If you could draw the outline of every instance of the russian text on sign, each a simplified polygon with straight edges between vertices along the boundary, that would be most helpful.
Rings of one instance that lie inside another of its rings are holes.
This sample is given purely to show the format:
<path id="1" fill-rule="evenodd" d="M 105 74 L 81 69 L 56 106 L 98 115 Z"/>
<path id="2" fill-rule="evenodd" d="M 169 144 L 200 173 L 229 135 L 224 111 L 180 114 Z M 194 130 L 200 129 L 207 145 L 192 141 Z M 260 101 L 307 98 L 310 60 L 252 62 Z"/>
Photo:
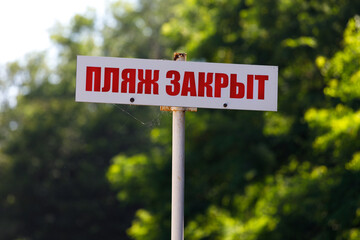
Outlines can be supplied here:
<path id="1" fill-rule="evenodd" d="M 278 68 L 274 66 L 246 65 L 238 64 L 220 64 L 197 62 L 179 62 L 160 60 L 152 60 L 117 58 L 95 57 L 78 56 L 76 97 L 76 101 L 118 103 L 129 104 L 129 98 L 133 99 L 133 104 L 148 105 L 217 108 L 240 109 L 277 111 L 277 78 Z"/>

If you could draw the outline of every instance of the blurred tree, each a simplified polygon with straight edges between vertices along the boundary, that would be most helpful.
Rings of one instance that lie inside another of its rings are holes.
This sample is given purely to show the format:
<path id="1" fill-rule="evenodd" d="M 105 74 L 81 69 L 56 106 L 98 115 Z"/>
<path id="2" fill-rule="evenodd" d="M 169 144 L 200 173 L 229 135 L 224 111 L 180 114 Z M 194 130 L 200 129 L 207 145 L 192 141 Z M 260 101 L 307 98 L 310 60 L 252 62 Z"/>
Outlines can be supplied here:
<path id="1" fill-rule="evenodd" d="M 349 1 L 270 1 L 262 0 L 240 1 L 189 1 L 178 3 L 172 18 L 162 26 L 162 33 L 172 39 L 173 49 L 185 49 L 192 59 L 204 61 L 278 65 L 280 69 L 279 84 L 279 113 L 263 113 L 253 112 L 201 110 L 195 114 L 187 114 L 187 135 L 188 141 L 186 161 L 186 202 L 187 236 L 191 239 L 260 239 L 269 236 L 274 239 L 286 239 L 293 235 L 303 238 L 324 238 L 333 232 L 324 228 L 310 229 L 312 223 L 317 227 L 326 226 L 327 218 L 320 213 L 316 218 L 312 214 L 312 209 L 324 202 L 331 206 L 331 200 L 342 187 L 343 176 L 324 164 L 325 159 L 312 150 L 312 143 L 315 136 L 304 119 L 305 114 L 311 107 L 327 107 L 332 101 L 322 94 L 326 85 L 320 69 L 316 66 L 315 61 L 319 55 L 329 57 L 339 50 L 346 23 L 360 8 L 359 2 Z M 164 235 L 166 223 L 163 218 L 168 207 L 159 210 L 157 206 L 168 206 L 168 200 L 158 197 L 157 202 L 162 204 L 153 205 L 154 200 L 147 201 L 152 198 L 143 198 L 145 209 L 140 209 L 129 233 L 134 239 L 145 239 L 146 233 L 152 233 L 147 238 L 160 239 L 168 239 Z M 170 132 L 162 127 L 152 130 L 153 139 L 156 143 L 165 146 L 170 146 Z M 122 182 L 112 177 L 113 183 L 123 189 L 139 177 L 134 177 Z M 248 203 L 242 208 L 239 198 L 246 198 Z M 114 168 L 122 168 L 114 158 Z M 166 158 L 170 160 L 170 151 L 165 149 Z M 304 203 L 304 207 L 297 210 L 296 205 Z M 277 210 L 280 206 L 284 207 L 286 213 Z M 148 157 L 152 159 L 159 158 L 149 153 Z M 156 169 L 147 164 L 147 169 Z M 356 197 L 350 193 L 350 200 Z M 347 203 L 339 201 L 338 206 Z M 282 189 L 288 192 L 281 194 Z M 356 148 L 356 144 L 348 144 Z M 153 178 L 151 182 L 160 180 Z M 154 227 L 154 221 L 159 224 Z"/>
<path id="2" fill-rule="evenodd" d="M 112 19 L 109 25 L 104 27 L 102 32 L 104 37 L 103 48 L 104 55 L 118 57 L 134 57 L 141 58 L 164 59 L 169 59 L 173 53 L 169 47 L 171 39 L 164 37 L 161 33 L 162 24 L 170 19 L 173 15 L 173 5 L 179 1 L 171 0 L 166 1 L 160 0 L 155 0 L 151 1 L 145 0 L 138 0 L 136 5 L 131 4 L 123 1 L 116 1 L 111 5 Z"/>
<path id="3" fill-rule="evenodd" d="M 212 206 L 207 210 L 205 215 L 199 215 L 187 225 L 187 239 L 353 239 L 358 239 L 360 235 L 359 227 L 360 221 L 359 207 L 360 201 L 360 187 L 359 134 L 359 92 L 357 87 L 360 82 L 359 68 L 360 64 L 358 60 L 360 56 L 360 21 L 358 16 L 350 20 L 344 34 L 343 49 L 339 51 L 329 60 L 319 56 L 316 61 L 327 83 L 324 93 L 334 105 L 324 109 L 311 108 L 305 113 L 305 118 L 315 132 L 316 137 L 313 145 L 314 159 L 308 162 L 301 163 L 294 158 L 288 165 L 284 165 L 275 175 L 267 177 L 264 182 L 247 185 L 244 195 L 236 195 L 233 205 L 232 211 L 218 206 Z"/>
<path id="4" fill-rule="evenodd" d="M 75 87 L 76 55 L 99 55 L 104 50 L 98 43 L 94 12 L 88 12 L 83 15 L 75 15 L 69 27 L 56 26 L 52 39 L 59 49 L 59 56 L 54 70 L 48 66 L 45 54 L 37 54 L 30 56 L 22 63 L 17 62 L 9 64 L 5 82 L 11 82 L 19 91 L 16 105 L 12 107 L 5 104 L 1 112 L 1 139 L 0 227 L 0 239 L 111 239 L 115 238 L 127 239 L 126 230 L 129 226 L 139 203 L 122 204 L 117 201 L 116 194 L 107 181 L 106 174 L 110 159 L 120 152 L 134 154 L 149 151 L 149 132 L 160 110 L 146 107 L 122 107 L 113 105 L 74 103 Z M 131 24 L 131 16 L 141 13 L 127 10 L 116 16 L 114 21 L 121 21 L 125 24 Z M 127 35 L 134 31 L 142 41 L 150 37 L 129 29 Z M 105 34 L 103 42 L 110 45 L 120 39 L 107 39 Z M 112 35 L 123 29 L 106 27 L 107 32 L 113 31 Z M 131 42 L 135 49 L 142 47 L 142 43 Z M 152 10 L 139 5 L 139 11 L 147 12 Z M 127 50 L 132 57 L 138 54 Z M 148 52 L 143 56 L 148 58 L 152 53 Z M 146 7 L 152 7 L 149 2 Z"/>
<path id="5" fill-rule="evenodd" d="M 152 1 L 141 0 L 133 5 L 118 0 L 111 5 L 111 16 L 100 30 L 95 28 L 95 15 L 91 12 L 75 16 L 69 27 L 57 26 L 52 37 L 60 51 L 55 69 L 50 68 L 44 53 L 31 56 L 23 63 L 11 63 L 0 84 L 8 88 L 15 84 L 19 92 L 16 105 L 3 104 L 0 114 L 0 239 L 170 239 L 171 114 L 159 112 L 158 108 L 74 103 L 76 55 L 100 55 L 121 57 L 168 58 L 175 49 L 187 50 L 190 59 L 202 61 L 279 65 L 280 69 L 279 82 L 279 113 L 232 111 L 200 110 L 196 113 L 187 113 L 186 180 L 186 238 L 192 239 L 356 239 L 359 235 L 359 205 L 358 100 L 357 88 L 351 87 L 358 82 L 358 20 L 352 20 L 347 28 L 342 46 L 342 35 L 348 20 L 360 11 L 360 2 L 347 0 L 272 1 L 266 0 L 216 0 L 208 1 L 188 0 L 181 2 L 156 0 Z"/>

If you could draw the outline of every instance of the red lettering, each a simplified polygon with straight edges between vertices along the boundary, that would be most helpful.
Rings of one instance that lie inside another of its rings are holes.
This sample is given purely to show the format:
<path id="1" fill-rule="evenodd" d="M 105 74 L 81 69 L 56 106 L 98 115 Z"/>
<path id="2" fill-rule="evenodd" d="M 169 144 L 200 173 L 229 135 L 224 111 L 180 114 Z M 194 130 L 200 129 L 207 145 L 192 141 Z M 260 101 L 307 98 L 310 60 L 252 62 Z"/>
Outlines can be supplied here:
<path id="1" fill-rule="evenodd" d="M 262 99 L 264 99 L 265 91 L 265 81 L 268 80 L 268 75 L 255 75 L 255 79 L 259 81 L 258 92 L 258 99 L 264 100 Z"/>
<path id="2" fill-rule="evenodd" d="M 152 94 L 151 90 L 153 85 L 153 93 L 155 94 L 159 94 L 158 91 L 158 85 L 157 81 L 159 80 L 159 70 L 154 70 L 154 73 L 152 77 L 152 70 L 145 70 L 145 78 L 144 75 L 144 70 L 142 69 L 138 69 L 138 78 L 140 82 L 138 84 L 138 89 L 137 93 L 139 94 L 143 93 L 143 88 L 145 85 L 145 94 Z"/>
<path id="3" fill-rule="evenodd" d="M 206 81 L 205 78 L 205 73 L 203 72 L 199 72 L 199 83 L 198 96 L 203 97 L 204 97 L 205 93 L 205 88 L 206 90 L 206 96 L 208 97 L 212 97 L 212 93 L 213 89 L 211 85 L 213 81 L 213 73 L 207 73 Z"/>
<path id="4" fill-rule="evenodd" d="M 253 99 L 253 84 L 254 76 L 252 75 L 247 75 L 247 99 Z"/>
<path id="5" fill-rule="evenodd" d="M 111 85 L 111 81 L 112 83 L 112 92 L 118 92 L 119 90 L 119 69 L 117 68 L 105 68 L 104 87 L 102 88 L 102 92 L 106 92 L 110 91 Z"/>
<path id="6" fill-rule="evenodd" d="M 176 71 L 172 70 L 166 73 L 166 77 L 169 78 L 174 78 L 169 82 L 173 85 L 167 85 L 166 88 L 166 93 L 171 96 L 175 96 L 179 94 L 180 92 L 180 82 L 179 84 L 180 77 L 180 73 Z"/>
<path id="7" fill-rule="evenodd" d="M 181 96 L 188 96 L 188 93 L 190 93 L 190 96 L 196 96 L 196 88 L 194 72 L 185 72 L 184 74 L 184 78 L 182 87 Z"/>
<path id="8" fill-rule="evenodd" d="M 136 73 L 136 69 L 124 69 L 122 72 L 122 78 L 123 80 L 121 84 L 121 93 L 128 93 L 128 86 L 129 88 L 129 93 L 135 93 L 135 87 Z"/>
<path id="9" fill-rule="evenodd" d="M 244 97 L 245 93 L 245 87 L 243 83 L 241 83 L 237 82 L 237 74 L 231 74 L 230 77 L 231 78 L 230 83 L 230 98 L 239 98 L 239 99 Z"/>
<path id="10" fill-rule="evenodd" d="M 101 79 L 101 67 L 87 67 L 86 72 L 86 91 L 92 91 L 93 87 L 93 82 L 94 84 L 94 91 L 100 91 Z"/>
<path id="11" fill-rule="evenodd" d="M 220 98 L 221 96 L 221 92 L 222 88 L 224 88 L 228 86 L 228 75 L 223 73 L 216 73 L 215 76 L 215 92 L 214 97 L 216 97 Z"/>

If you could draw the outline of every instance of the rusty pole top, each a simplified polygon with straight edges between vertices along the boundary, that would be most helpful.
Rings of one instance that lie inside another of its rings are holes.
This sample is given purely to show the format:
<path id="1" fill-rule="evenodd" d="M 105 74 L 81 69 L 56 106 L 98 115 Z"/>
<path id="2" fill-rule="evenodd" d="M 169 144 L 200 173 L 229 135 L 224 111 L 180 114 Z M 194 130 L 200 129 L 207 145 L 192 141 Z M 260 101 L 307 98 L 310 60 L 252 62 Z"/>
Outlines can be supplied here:
<path id="1" fill-rule="evenodd" d="M 173 60 L 176 61 L 186 61 L 187 55 L 186 53 L 179 53 L 175 52 L 174 55 L 174 56 Z"/>

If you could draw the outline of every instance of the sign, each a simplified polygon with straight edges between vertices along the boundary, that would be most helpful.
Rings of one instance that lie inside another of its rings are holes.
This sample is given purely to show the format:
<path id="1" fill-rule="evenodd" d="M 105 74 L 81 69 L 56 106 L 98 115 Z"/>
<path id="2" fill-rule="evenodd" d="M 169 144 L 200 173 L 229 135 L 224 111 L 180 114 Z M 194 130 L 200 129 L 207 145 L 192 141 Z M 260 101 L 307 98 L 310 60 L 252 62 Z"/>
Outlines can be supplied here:
<path id="1" fill-rule="evenodd" d="M 123 58 L 78 56 L 77 61 L 76 86 L 76 101 L 83 102 L 147 105 L 163 106 L 226 109 L 272 111 L 277 111 L 278 66 L 272 66 L 235 64 L 212 63 L 184 61 L 154 60 Z"/>

